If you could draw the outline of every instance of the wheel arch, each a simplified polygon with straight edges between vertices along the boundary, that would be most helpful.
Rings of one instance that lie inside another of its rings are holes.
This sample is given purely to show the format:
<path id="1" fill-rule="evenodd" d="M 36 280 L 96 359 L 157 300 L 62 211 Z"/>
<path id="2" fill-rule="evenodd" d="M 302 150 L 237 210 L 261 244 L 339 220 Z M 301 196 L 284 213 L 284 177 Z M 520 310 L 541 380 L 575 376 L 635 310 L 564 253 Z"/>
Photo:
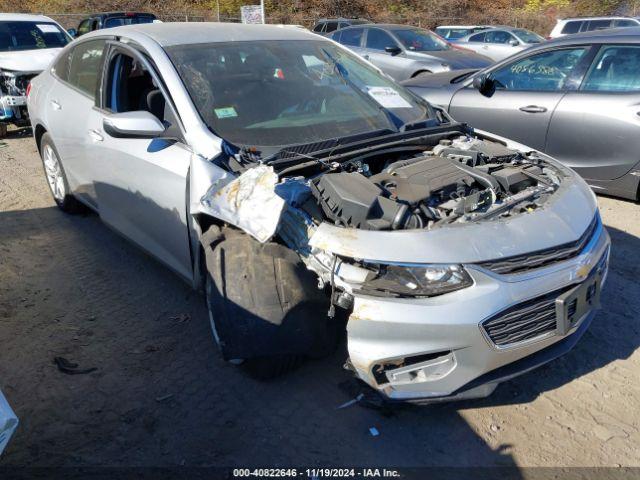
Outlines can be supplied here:
<path id="1" fill-rule="evenodd" d="M 40 154 L 40 150 L 41 146 L 40 147 L 42 137 L 46 132 L 47 134 L 47 130 L 42 124 L 38 123 L 35 127 L 34 132 L 34 138 L 39 152 Z"/>

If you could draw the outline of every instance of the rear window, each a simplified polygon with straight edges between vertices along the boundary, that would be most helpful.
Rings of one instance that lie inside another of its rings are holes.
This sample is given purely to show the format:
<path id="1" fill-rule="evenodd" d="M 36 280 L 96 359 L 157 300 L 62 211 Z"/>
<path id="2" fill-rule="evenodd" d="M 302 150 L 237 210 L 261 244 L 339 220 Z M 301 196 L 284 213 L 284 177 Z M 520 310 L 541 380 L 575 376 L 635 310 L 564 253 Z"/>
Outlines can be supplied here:
<path id="1" fill-rule="evenodd" d="M 156 17 L 149 15 L 131 15 L 133 16 L 111 17 L 106 19 L 104 23 L 104 28 L 110 28 L 127 25 L 138 24 L 142 24 L 153 23 Z"/>
<path id="2" fill-rule="evenodd" d="M 629 19 L 622 19 L 614 21 L 614 25 L 617 27 L 632 27 L 639 26 L 639 23 L 633 20 Z"/>
<path id="3" fill-rule="evenodd" d="M 474 35 L 469 38 L 469 42 L 484 42 L 485 40 L 486 33 L 479 33 L 481 34 Z"/>
<path id="4" fill-rule="evenodd" d="M 583 22 L 581 21 L 570 21 L 566 23 L 561 32 L 563 34 L 572 34 L 577 33 L 579 32 Z"/>
<path id="5" fill-rule="evenodd" d="M 354 29 L 343 30 L 339 40 L 339 44 L 340 43 L 347 46 L 353 46 L 358 47 L 360 46 L 364 30 L 365 29 L 359 28 L 352 28 Z"/>

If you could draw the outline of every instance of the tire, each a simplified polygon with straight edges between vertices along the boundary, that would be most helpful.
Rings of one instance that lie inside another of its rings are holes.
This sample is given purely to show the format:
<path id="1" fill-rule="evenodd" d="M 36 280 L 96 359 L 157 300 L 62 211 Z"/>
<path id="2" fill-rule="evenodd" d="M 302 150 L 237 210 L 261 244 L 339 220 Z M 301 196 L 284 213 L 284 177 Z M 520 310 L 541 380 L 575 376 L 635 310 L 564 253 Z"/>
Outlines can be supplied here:
<path id="1" fill-rule="evenodd" d="M 4 123 L 0 123 L 0 139 L 2 139 L 6 138 L 8 129 L 8 124 Z"/>
<path id="2" fill-rule="evenodd" d="M 214 338 L 225 360 L 237 365 L 254 378 L 268 379 L 280 376 L 294 369 L 307 357 L 318 357 L 331 352 L 336 343 L 336 336 L 331 334 L 331 325 L 326 316 L 329 303 L 327 297 L 318 289 L 315 275 L 307 270 L 296 254 L 289 249 L 276 243 L 261 244 L 247 235 L 232 229 L 219 230 L 213 226 L 215 233 L 208 232 L 203 237 L 207 270 L 205 292 L 207 307 Z"/>
<path id="3" fill-rule="evenodd" d="M 72 214 L 79 213 L 85 211 L 84 206 L 71 195 L 66 175 L 56 148 L 51 138 L 50 134 L 46 131 L 41 138 L 39 148 L 45 175 L 51 193 L 56 204 L 62 211 Z"/>

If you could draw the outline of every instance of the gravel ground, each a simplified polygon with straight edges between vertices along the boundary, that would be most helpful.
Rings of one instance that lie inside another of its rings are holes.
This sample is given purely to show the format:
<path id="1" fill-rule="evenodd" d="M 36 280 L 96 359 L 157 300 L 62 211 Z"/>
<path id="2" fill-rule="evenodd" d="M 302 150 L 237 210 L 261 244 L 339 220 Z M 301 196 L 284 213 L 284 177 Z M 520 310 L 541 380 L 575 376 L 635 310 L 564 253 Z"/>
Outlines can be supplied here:
<path id="1" fill-rule="evenodd" d="M 503 385 L 487 400 L 423 407 L 407 407 L 396 410 L 391 418 L 358 406 L 336 410 L 349 397 L 337 386 L 349 376 L 340 369 L 345 354 L 343 346 L 332 358 L 307 363 L 292 374 L 273 382 L 263 383 L 249 379 L 222 362 L 215 351 L 202 298 L 168 270 L 104 226 L 96 215 L 67 216 L 53 206 L 33 139 L 25 132 L 12 132 L 0 152 L 0 387 L 20 418 L 20 424 L 1 461 L 0 466 L 172 466 L 176 465 L 261 466 L 321 465 L 466 466 L 640 466 L 640 328 L 638 321 L 640 314 L 640 204 L 599 197 L 603 218 L 613 239 L 611 274 L 602 296 L 604 308 L 576 348 L 561 359 Z M 84 375 L 66 375 L 58 371 L 52 360 L 59 355 L 95 371 Z M 373 438 L 368 431 L 374 425 L 381 435 Z"/>

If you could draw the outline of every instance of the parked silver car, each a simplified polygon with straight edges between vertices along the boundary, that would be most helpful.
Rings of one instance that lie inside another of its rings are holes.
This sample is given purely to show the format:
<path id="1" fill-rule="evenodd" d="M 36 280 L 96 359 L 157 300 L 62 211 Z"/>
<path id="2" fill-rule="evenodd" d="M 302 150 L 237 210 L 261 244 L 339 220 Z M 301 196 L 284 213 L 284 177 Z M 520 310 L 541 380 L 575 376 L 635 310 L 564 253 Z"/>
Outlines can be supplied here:
<path id="1" fill-rule="evenodd" d="M 549 154 L 577 171 L 596 191 L 631 199 L 640 198 L 640 56 L 640 28 L 625 28 L 574 35 L 548 42 L 484 70 L 437 75 L 406 83 L 409 88 L 429 101 L 442 106 L 456 119 L 513 139 Z"/>
<path id="2" fill-rule="evenodd" d="M 492 63 L 491 59 L 468 50 L 456 47 L 428 30 L 404 25 L 375 24 L 375 25 L 354 26 L 336 31 L 330 37 L 357 53 L 375 65 L 388 75 L 399 81 L 429 73 L 472 68 L 484 68 Z"/>
<path id="3" fill-rule="evenodd" d="M 457 39 L 455 43 L 488 57 L 495 61 L 499 61 L 537 44 L 544 42 L 544 38 L 535 33 L 525 29 L 503 26 L 505 27 L 495 27 Z"/>
<path id="4" fill-rule="evenodd" d="M 254 25 L 169 23 L 123 27 L 88 34 L 64 49 L 52 68 L 35 78 L 28 101 L 34 133 L 54 199 L 65 212 L 83 205 L 95 210 L 104 221 L 168 265 L 192 285 L 205 291 L 213 334 L 224 358 L 262 377 L 277 374 L 303 355 L 322 355 L 332 344 L 334 313 L 347 313 L 349 364 L 355 375 L 386 397 L 394 400 L 429 401 L 486 396 L 501 382 L 563 354 L 577 342 L 593 318 L 607 271 L 610 241 L 598 214 L 594 195 L 580 177 L 547 156 L 504 139 L 472 130 L 405 90 L 337 43 L 303 30 Z"/>

